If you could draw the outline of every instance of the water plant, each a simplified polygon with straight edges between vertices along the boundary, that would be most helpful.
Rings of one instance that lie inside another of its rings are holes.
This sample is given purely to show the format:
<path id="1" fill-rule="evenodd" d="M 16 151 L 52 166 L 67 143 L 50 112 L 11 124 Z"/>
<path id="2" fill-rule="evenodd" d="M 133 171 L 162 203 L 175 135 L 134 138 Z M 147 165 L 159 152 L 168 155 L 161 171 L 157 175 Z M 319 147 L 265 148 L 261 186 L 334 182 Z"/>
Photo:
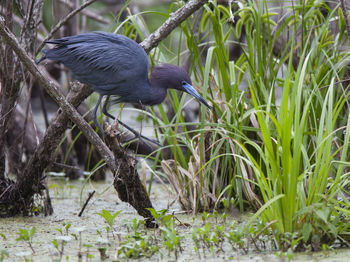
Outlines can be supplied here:
<path id="1" fill-rule="evenodd" d="M 9 252 L 5 249 L 1 249 L 0 252 L 0 262 L 2 262 L 6 259 L 5 258 L 9 257 Z"/>
<path id="2" fill-rule="evenodd" d="M 59 261 L 62 261 L 64 250 L 65 245 L 71 240 L 71 237 L 69 236 L 65 236 L 61 235 L 63 236 L 58 236 L 53 240 L 51 242 L 56 250 L 58 251 L 59 255 Z"/>
<path id="3" fill-rule="evenodd" d="M 246 253 L 248 253 L 248 248 L 245 237 L 246 235 L 244 229 L 245 229 L 244 226 L 240 225 L 236 225 L 238 224 L 235 222 L 233 222 L 230 228 L 230 229 L 225 235 L 226 238 L 231 245 L 233 251 L 242 250 Z"/>
<path id="4" fill-rule="evenodd" d="M 24 229 L 20 228 L 19 231 L 18 233 L 17 231 L 18 237 L 16 240 L 17 241 L 22 241 L 26 242 L 34 254 L 35 252 L 35 251 L 33 247 L 33 238 L 37 228 L 33 227 L 32 228 L 28 230 L 29 229 Z"/>
<path id="5" fill-rule="evenodd" d="M 69 223 L 65 224 L 67 223 L 63 223 L 63 228 L 56 228 L 56 232 L 57 231 L 62 235 L 67 235 L 69 234 L 69 230 L 71 226 L 71 224 Z"/>
<path id="6" fill-rule="evenodd" d="M 196 227 L 192 229 L 192 240 L 195 246 L 195 250 L 200 257 L 200 250 L 201 248 L 204 256 L 206 256 L 205 250 L 208 249 L 212 254 L 216 254 L 224 251 L 223 246 L 225 239 L 225 224 L 220 225 L 207 221 L 204 226 L 200 227 Z"/>
<path id="7" fill-rule="evenodd" d="M 140 220 L 135 218 L 130 221 L 126 221 L 125 226 L 128 233 L 127 233 L 125 237 L 119 236 L 119 243 L 117 249 L 117 254 L 118 258 L 130 258 L 139 259 L 143 257 L 149 258 L 153 256 L 157 252 L 159 251 L 159 242 L 156 236 L 152 235 L 153 234 L 148 235 L 146 231 L 144 231 L 142 225 L 144 225 L 144 220 Z"/>
<path id="8" fill-rule="evenodd" d="M 152 236 L 130 235 L 131 236 L 127 236 L 125 240 L 120 243 L 117 249 L 117 254 L 118 258 L 128 258 L 139 259 L 143 257 L 149 258 L 159 250 L 159 246 L 154 243 L 154 239 Z"/>
<path id="9" fill-rule="evenodd" d="M 159 225 L 165 225 L 165 226 L 169 224 L 173 217 L 171 214 L 169 214 L 167 209 L 158 210 L 158 211 L 152 208 L 147 208 L 151 213 L 153 217 Z"/>
<path id="10" fill-rule="evenodd" d="M 108 258 L 107 251 L 108 248 L 111 244 L 108 240 L 104 239 L 99 239 L 99 240 L 95 245 L 100 255 L 100 260 L 104 260 Z"/>
<path id="11" fill-rule="evenodd" d="M 176 260 L 178 259 L 178 256 L 179 252 L 182 252 L 181 241 L 182 237 L 179 235 L 174 227 L 173 223 L 172 221 L 171 225 L 165 226 L 161 226 L 160 228 L 163 240 L 163 242 L 170 255 L 171 252 L 173 252 Z"/>
<path id="12" fill-rule="evenodd" d="M 113 214 L 106 210 L 102 210 L 101 213 L 95 213 L 100 216 L 104 219 L 108 226 L 106 227 L 107 235 L 108 237 L 108 232 L 111 232 L 113 236 L 113 238 L 115 238 L 113 230 L 113 226 L 115 222 L 115 218 L 122 212 L 120 211 L 118 211 Z"/>

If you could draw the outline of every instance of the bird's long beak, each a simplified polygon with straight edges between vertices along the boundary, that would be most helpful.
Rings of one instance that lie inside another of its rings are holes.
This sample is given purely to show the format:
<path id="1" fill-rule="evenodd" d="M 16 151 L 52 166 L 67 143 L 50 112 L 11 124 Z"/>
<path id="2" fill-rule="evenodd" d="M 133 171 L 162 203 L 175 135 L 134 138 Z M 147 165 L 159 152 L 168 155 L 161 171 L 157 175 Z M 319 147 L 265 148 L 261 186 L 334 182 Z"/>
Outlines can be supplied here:
<path id="1" fill-rule="evenodd" d="M 194 87 L 187 83 L 183 86 L 183 87 L 187 93 L 191 95 L 203 104 L 210 109 L 211 109 L 211 107 L 203 97 L 201 96 L 200 95 L 194 88 Z"/>

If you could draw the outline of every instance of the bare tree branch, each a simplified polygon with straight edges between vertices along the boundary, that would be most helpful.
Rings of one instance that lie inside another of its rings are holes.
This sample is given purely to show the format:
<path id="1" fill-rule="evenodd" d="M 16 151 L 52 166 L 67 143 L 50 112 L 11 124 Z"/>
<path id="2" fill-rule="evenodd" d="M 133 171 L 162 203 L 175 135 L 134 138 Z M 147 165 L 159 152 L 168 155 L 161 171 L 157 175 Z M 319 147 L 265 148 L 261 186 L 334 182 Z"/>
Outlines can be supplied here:
<path id="1" fill-rule="evenodd" d="M 79 128 L 84 134 L 91 144 L 93 144 L 102 157 L 104 158 L 108 166 L 115 172 L 117 169 L 116 163 L 114 157 L 112 153 L 97 134 L 70 103 L 68 103 L 58 87 L 51 82 L 49 82 L 39 70 L 34 61 L 30 58 L 22 47 L 21 47 L 16 38 L 5 26 L 5 21 L 3 17 L 0 17 L 0 34 L 5 40 L 13 49 L 17 55 L 27 68 L 38 81 L 45 89 L 46 91 L 56 102 L 69 117 Z"/>
<path id="2" fill-rule="evenodd" d="M 83 9 L 95 2 L 97 0 L 89 0 L 68 14 L 66 17 L 59 21 L 56 25 L 50 32 L 39 46 L 36 52 L 36 54 L 42 49 L 45 44 L 45 41 L 51 38 L 53 35 L 55 33 L 70 19 L 78 13 Z"/>
<path id="3" fill-rule="evenodd" d="M 87 17 L 103 24 L 108 24 L 111 22 L 107 19 L 106 19 L 102 16 L 90 10 L 86 9 L 87 10 L 81 10 L 81 13 Z M 66 0 L 59 0 L 59 2 L 71 8 L 73 8 L 74 5 L 70 2 Z"/>
<path id="4" fill-rule="evenodd" d="M 164 22 L 164 24 L 155 31 L 146 39 L 140 44 L 145 50 L 148 53 L 152 49 L 157 46 L 159 42 L 165 38 L 180 24 L 187 18 L 201 7 L 209 1 L 207 0 L 194 0 L 190 1 L 180 8 L 175 12 L 170 15 L 169 19 Z"/>

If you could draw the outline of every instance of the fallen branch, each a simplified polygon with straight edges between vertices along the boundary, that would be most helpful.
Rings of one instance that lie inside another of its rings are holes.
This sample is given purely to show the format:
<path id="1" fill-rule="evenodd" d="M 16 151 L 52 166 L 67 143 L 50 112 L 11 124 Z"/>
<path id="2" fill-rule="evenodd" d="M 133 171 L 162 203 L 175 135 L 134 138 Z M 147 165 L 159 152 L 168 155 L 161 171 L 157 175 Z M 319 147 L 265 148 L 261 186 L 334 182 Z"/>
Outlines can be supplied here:
<path id="1" fill-rule="evenodd" d="M 81 210 L 78 215 L 80 217 L 81 217 L 88 203 L 95 193 L 97 191 L 93 190 L 95 191 L 89 193 L 88 197 Z"/>

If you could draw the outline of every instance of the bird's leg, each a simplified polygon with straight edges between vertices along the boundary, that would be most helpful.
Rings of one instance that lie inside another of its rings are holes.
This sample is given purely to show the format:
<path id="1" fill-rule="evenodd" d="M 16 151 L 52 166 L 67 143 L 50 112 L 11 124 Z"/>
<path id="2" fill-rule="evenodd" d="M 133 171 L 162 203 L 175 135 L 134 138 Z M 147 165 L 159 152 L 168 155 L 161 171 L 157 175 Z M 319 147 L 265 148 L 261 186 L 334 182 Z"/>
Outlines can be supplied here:
<path id="1" fill-rule="evenodd" d="M 102 111 L 104 114 L 105 115 L 110 118 L 114 120 L 115 120 L 115 117 L 108 112 L 108 104 L 110 97 L 110 95 L 108 95 L 104 102 L 102 109 Z"/>
<path id="2" fill-rule="evenodd" d="M 140 134 L 141 133 L 137 131 L 127 125 L 118 119 L 117 119 L 112 115 L 109 113 L 108 112 L 108 104 L 110 97 L 111 96 L 107 96 L 107 98 L 106 98 L 102 108 L 102 112 L 107 116 L 113 119 L 114 120 L 116 119 L 120 125 L 121 123 L 121 125 L 126 128 L 135 135 L 135 138 L 139 138 L 144 139 L 161 147 L 162 145 L 157 141 L 144 136 Z"/>
<path id="3" fill-rule="evenodd" d="M 95 124 L 99 129 L 102 133 L 103 135 L 104 133 L 104 129 L 102 128 L 97 120 L 97 112 L 98 108 L 101 103 L 103 96 L 104 95 L 100 95 L 98 99 L 97 103 L 93 111 L 93 120 Z"/>

